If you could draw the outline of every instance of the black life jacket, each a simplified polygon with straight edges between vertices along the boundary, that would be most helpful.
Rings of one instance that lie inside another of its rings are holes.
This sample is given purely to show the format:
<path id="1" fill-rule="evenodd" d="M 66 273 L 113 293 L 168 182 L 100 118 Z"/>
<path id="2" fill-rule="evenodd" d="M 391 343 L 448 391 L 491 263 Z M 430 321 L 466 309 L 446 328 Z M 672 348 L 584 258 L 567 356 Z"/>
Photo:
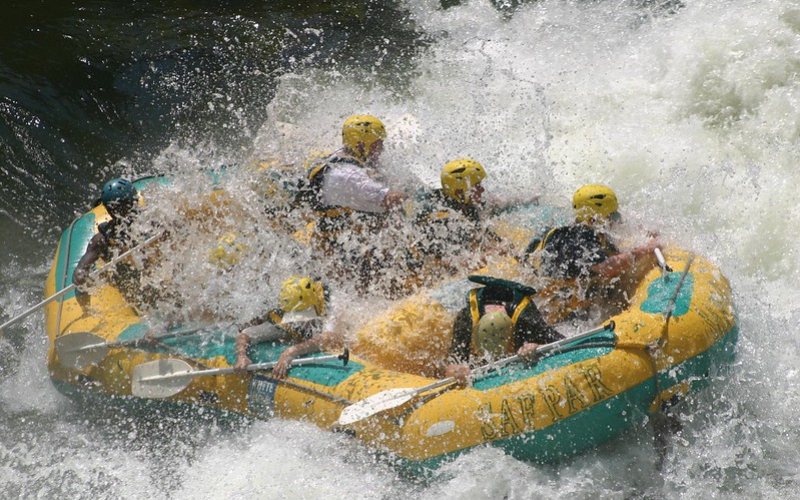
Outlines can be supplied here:
<path id="1" fill-rule="evenodd" d="M 473 289 L 468 292 L 468 300 L 472 322 L 472 341 L 470 345 L 473 354 L 477 354 L 475 351 L 474 340 L 476 336 L 479 321 L 485 313 L 485 305 L 490 304 L 502 304 L 511 319 L 513 331 L 516 331 L 517 324 L 522 313 L 530 306 L 535 307 L 532 297 L 537 292 L 534 288 L 509 280 L 486 276 L 472 275 L 468 280 L 485 285 L 484 287 Z M 506 349 L 509 353 L 518 348 L 515 334 L 508 339 L 509 343 Z"/>
<path id="2" fill-rule="evenodd" d="M 585 224 L 576 223 L 572 225 L 551 229 L 539 240 L 534 240 L 528 247 L 527 252 L 533 251 L 536 257 L 534 264 L 541 275 L 559 279 L 570 279 L 588 276 L 590 267 L 604 261 L 609 257 L 619 252 L 605 233 Z"/>

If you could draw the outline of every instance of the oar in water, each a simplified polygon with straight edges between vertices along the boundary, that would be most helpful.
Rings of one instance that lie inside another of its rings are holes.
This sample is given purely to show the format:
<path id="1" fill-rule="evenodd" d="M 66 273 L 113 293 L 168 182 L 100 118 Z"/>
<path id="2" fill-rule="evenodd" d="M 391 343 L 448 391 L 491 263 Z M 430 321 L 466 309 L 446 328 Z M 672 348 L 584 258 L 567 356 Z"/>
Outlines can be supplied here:
<path id="1" fill-rule="evenodd" d="M 423 393 L 437 388 L 450 385 L 455 386 L 457 380 L 451 376 L 422 387 L 389 389 L 375 394 L 344 408 L 337 422 L 338 425 L 349 425 L 374 415 L 400 406 Z M 557 351 L 563 346 L 578 341 L 606 330 L 613 331 L 615 326 L 613 321 L 608 324 L 583 333 L 548 344 L 543 345 L 536 349 L 537 354 L 542 354 Z M 517 354 L 500 360 L 485 366 L 472 370 L 471 374 L 480 376 L 501 367 L 521 360 Z"/>
<path id="2" fill-rule="evenodd" d="M 108 355 L 108 351 L 113 348 L 129 347 L 134 348 L 151 345 L 162 340 L 190 335 L 202 330 L 216 328 L 221 330 L 230 326 L 226 324 L 222 326 L 214 326 L 206 325 L 178 331 L 159 336 L 145 337 L 123 341 L 108 342 L 98 335 L 87 332 L 78 332 L 60 336 L 55 340 L 54 347 L 60 363 L 63 367 L 81 370 L 99 363 Z"/>
<path id="3" fill-rule="evenodd" d="M 141 364 L 134 367 L 131 379 L 132 387 L 132 394 L 137 397 L 158 399 L 170 397 L 181 392 L 191 383 L 191 379 L 201 376 L 221 375 L 234 373 L 240 371 L 232 367 L 201 370 L 196 370 L 188 363 L 180 359 L 171 358 L 157 360 Z M 349 360 L 349 350 L 345 349 L 343 354 L 295 359 L 291 362 L 291 366 L 314 364 L 334 360 L 342 360 L 345 367 Z M 251 371 L 269 370 L 277 366 L 277 362 L 257 363 L 248 365 L 244 370 Z"/>
<path id="4" fill-rule="evenodd" d="M 73 283 L 50 296 L 18 315 L 0 325 L 0 336 L 3 332 L 6 327 L 23 319 L 39 309 L 76 288 L 76 285 Z M 148 239 L 142 243 L 122 253 L 100 268 L 91 273 L 90 277 L 98 275 L 104 271 L 111 268 L 132 253 L 149 245 L 162 237 L 164 233 L 162 232 Z"/>

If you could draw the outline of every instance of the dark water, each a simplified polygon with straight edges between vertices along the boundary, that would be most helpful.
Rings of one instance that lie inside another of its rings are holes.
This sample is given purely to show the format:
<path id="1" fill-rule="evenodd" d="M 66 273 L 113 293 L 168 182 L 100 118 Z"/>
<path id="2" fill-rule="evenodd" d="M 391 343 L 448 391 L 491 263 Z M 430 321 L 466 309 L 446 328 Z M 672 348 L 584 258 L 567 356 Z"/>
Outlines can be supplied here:
<path id="1" fill-rule="evenodd" d="M 14 1 L 6 5 L 0 21 L 0 226 L 5 241 L 2 262 L 12 255 L 29 262 L 52 250 L 45 243 L 53 242 L 59 230 L 91 202 L 104 181 L 119 174 L 149 174 L 151 157 L 171 142 L 203 143 L 208 140 L 236 155 L 263 121 L 264 111 L 274 93 L 275 78 L 304 66 L 337 66 L 342 73 L 364 72 L 366 82 L 374 78 L 368 70 L 380 59 L 384 79 L 395 80 L 394 75 L 403 74 L 422 41 L 402 9 L 393 2 L 238 1 L 220 2 L 108 2 Z"/>

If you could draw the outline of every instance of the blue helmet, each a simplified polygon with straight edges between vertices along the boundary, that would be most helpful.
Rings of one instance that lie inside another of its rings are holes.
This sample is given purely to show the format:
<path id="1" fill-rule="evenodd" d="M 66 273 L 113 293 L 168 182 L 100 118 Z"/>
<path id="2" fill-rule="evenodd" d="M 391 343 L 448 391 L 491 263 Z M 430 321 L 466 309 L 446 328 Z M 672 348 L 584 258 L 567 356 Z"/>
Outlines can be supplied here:
<path id="1" fill-rule="evenodd" d="M 117 178 L 106 182 L 102 190 L 101 197 L 101 201 L 106 207 L 113 206 L 123 206 L 132 207 L 137 201 L 138 194 L 136 189 L 131 181 L 123 178 Z"/>

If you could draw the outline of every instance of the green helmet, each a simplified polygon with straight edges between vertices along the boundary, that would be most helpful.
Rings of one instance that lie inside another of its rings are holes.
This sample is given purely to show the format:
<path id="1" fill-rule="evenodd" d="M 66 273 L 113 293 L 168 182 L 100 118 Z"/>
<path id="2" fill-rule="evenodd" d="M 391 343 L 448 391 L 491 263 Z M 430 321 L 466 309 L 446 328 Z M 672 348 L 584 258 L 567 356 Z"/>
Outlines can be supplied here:
<path id="1" fill-rule="evenodd" d="M 103 186 L 100 199 L 104 206 L 110 211 L 115 212 L 128 210 L 134 206 L 138 199 L 138 193 L 134 185 L 130 180 L 123 178 L 117 178 L 109 181 Z"/>

